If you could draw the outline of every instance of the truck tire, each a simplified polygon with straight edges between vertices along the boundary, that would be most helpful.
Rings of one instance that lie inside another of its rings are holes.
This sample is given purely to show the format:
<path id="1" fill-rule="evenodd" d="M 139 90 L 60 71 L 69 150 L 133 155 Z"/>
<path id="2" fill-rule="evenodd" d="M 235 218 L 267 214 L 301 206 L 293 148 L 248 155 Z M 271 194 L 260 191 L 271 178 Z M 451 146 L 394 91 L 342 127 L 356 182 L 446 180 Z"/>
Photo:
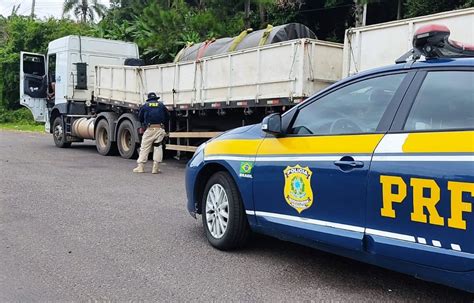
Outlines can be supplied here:
<path id="1" fill-rule="evenodd" d="M 129 159 L 136 157 L 137 153 L 136 142 L 137 131 L 134 128 L 132 123 L 128 120 L 124 120 L 120 125 L 118 130 L 117 137 L 117 144 L 118 150 L 122 158 Z"/>
<path id="2" fill-rule="evenodd" d="M 98 122 L 96 126 L 95 133 L 96 146 L 97 150 L 101 155 L 108 156 L 114 154 L 116 150 L 116 145 L 111 140 L 111 135 L 109 132 L 109 125 L 107 120 L 103 119 Z"/>
<path id="3" fill-rule="evenodd" d="M 52 132 L 54 141 L 56 146 L 60 148 L 67 148 L 71 146 L 71 142 L 67 141 L 65 132 L 63 128 L 62 118 L 57 116 L 53 122 L 53 130 Z"/>
<path id="4" fill-rule="evenodd" d="M 229 173 L 221 171 L 211 176 L 206 186 L 202 200 L 202 221 L 206 237 L 212 246 L 220 250 L 229 250 L 239 248 L 245 245 L 250 235 L 250 229 L 239 192 L 236 185 Z"/>

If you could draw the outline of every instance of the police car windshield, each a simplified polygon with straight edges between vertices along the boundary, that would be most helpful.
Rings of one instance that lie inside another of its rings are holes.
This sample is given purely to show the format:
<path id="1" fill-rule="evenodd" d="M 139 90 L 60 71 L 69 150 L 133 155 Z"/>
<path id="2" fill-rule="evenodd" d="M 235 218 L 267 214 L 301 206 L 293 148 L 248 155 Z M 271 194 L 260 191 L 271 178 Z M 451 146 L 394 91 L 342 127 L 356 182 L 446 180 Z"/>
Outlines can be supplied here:
<path id="1" fill-rule="evenodd" d="M 383 114 L 394 95 L 405 75 L 406 74 L 396 74 L 368 79 L 347 85 L 328 94 L 301 109 L 292 128 L 293 134 L 342 134 L 375 132 Z"/>

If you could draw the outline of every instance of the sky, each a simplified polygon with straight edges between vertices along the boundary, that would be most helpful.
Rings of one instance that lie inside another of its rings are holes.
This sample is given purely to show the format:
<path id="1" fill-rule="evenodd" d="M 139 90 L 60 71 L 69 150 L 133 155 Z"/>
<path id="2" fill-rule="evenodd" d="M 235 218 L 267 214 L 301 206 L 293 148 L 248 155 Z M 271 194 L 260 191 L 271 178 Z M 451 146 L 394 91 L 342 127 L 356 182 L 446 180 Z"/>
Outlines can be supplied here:
<path id="1" fill-rule="evenodd" d="M 36 0 L 35 9 L 35 15 L 40 18 L 49 17 L 54 16 L 52 17 L 60 18 L 62 15 L 62 9 L 64 0 Z M 18 11 L 18 15 L 29 15 L 31 12 L 32 0 L 0 0 L 0 15 L 6 16 L 10 15 L 12 10 L 13 6 L 20 4 L 20 7 Z M 108 0 L 99 0 L 99 2 L 104 4 L 108 6 L 109 2 Z"/>

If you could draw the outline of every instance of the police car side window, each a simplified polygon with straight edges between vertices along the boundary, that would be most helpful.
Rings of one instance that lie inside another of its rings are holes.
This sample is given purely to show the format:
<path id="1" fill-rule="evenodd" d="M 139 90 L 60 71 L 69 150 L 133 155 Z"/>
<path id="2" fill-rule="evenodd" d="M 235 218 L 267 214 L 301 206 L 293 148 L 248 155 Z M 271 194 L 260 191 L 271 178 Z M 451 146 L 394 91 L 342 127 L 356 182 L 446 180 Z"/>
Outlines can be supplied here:
<path id="1" fill-rule="evenodd" d="M 405 130 L 413 131 L 434 130 L 465 129 L 474 129 L 474 72 L 470 71 L 436 71 L 428 73 L 417 95 L 404 127 Z"/>
<path id="2" fill-rule="evenodd" d="M 384 113 L 406 74 L 402 73 L 400 74 L 386 75 L 357 82 L 336 90 L 308 105 L 301 109 L 291 128 L 291 133 L 301 135 L 307 135 L 311 134 L 318 135 L 352 134 L 367 133 L 375 132 L 380 121 Z"/>

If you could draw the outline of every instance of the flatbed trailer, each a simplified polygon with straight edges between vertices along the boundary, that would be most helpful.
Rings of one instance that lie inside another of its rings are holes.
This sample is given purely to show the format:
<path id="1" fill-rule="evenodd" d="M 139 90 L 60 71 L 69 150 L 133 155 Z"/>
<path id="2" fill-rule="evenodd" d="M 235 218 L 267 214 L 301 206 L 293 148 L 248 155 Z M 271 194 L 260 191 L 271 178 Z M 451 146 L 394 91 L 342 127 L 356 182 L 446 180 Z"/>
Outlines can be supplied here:
<path id="1" fill-rule="evenodd" d="M 247 124 L 259 122 L 264 116 L 273 111 L 283 111 L 300 102 L 310 95 L 340 79 L 342 48 L 341 44 L 309 39 L 300 39 L 199 59 L 201 60 L 138 67 L 101 65 L 96 66 L 94 95 L 96 102 L 113 106 L 127 107 L 133 111 L 139 108 L 143 103 L 147 92 L 156 92 L 172 114 L 171 134 L 170 138 L 173 144 L 167 144 L 167 149 L 179 151 L 194 151 L 201 138 L 213 137 L 222 131 Z"/>
<path id="2" fill-rule="evenodd" d="M 243 50 L 231 53 L 212 56 L 193 61 L 138 67 L 100 65 L 96 66 L 96 80 L 94 92 L 97 102 L 122 105 L 134 108 L 143 104 L 146 93 L 152 91 L 156 92 L 170 110 L 210 110 L 228 108 L 240 108 L 263 107 L 277 105 L 292 105 L 299 102 L 315 92 L 341 79 L 341 62 L 342 44 L 310 39 L 300 39 Z"/>
<path id="3" fill-rule="evenodd" d="M 54 136 L 56 145 L 67 148 L 73 142 L 80 142 L 86 139 L 95 139 L 98 152 L 104 155 L 112 154 L 117 150 L 123 158 L 133 158 L 140 143 L 139 130 L 142 126 L 138 120 L 137 113 L 149 92 L 155 92 L 169 109 L 171 116 L 168 132 L 170 141 L 165 148 L 178 152 L 193 152 L 200 143 L 227 130 L 240 126 L 257 123 L 269 113 L 285 111 L 314 93 L 341 79 L 343 44 L 305 38 L 276 43 L 188 61 L 148 66 L 133 66 L 122 64 L 127 57 L 138 60 L 136 44 L 87 37 L 69 36 L 50 42 L 50 49 L 57 52 L 46 56 L 38 54 L 22 53 L 22 78 L 33 79 L 21 86 L 22 104 L 29 107 L 37 120 L 46 122 L 46 127 Z M 43 81 L 47 73 L 49 79 L 55 77 L 57 94 L 54 103 L 48 102 Z M 109 52 L 111 46 L 115 50 Z"/>

